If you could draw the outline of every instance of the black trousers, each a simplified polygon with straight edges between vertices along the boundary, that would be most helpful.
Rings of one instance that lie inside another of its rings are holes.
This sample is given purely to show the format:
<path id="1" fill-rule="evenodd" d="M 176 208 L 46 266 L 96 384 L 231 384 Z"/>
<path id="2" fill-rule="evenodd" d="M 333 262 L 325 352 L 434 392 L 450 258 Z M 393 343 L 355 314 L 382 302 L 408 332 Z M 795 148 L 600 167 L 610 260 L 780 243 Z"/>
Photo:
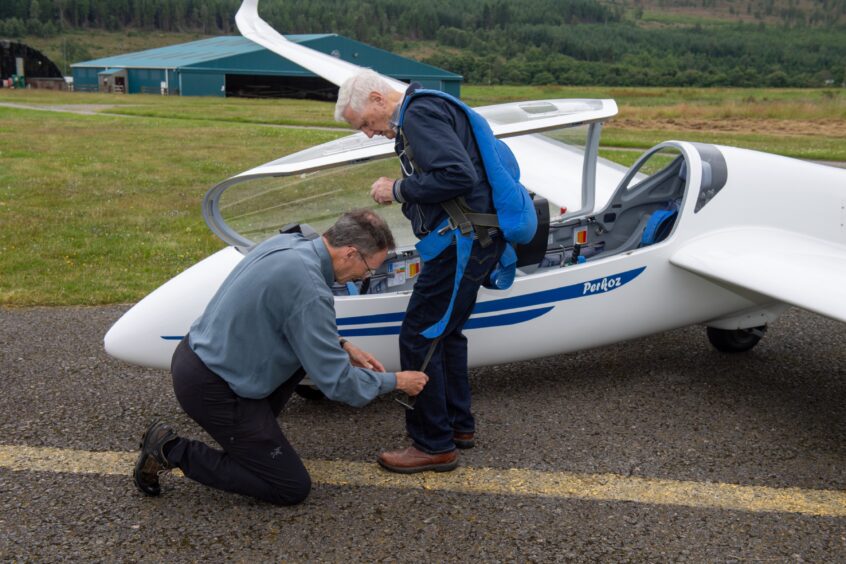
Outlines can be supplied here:
<path id="1" fill-rule="evenodd" d="M 300 458 L 286 439 L 277 421 L 277 417 L 304 375 L 302 369 L 264 399 L 248 399 L 236 395 L 224 380 L 207 368 L 200 358 L 189 348 L 186 337 L 178 346 L 173 356 L 171 369 L 175 394 L 183 410 L 214 438 L 222 450 L 213 448 L 199 441 L 181 438 L 167 452 L 168 461 L 181 469 L 188 478 L 211 487 L 250 496 L 278 505 L 292 505 L 301 502 L 308 496 L 311 486 L 310 477 Z"/>

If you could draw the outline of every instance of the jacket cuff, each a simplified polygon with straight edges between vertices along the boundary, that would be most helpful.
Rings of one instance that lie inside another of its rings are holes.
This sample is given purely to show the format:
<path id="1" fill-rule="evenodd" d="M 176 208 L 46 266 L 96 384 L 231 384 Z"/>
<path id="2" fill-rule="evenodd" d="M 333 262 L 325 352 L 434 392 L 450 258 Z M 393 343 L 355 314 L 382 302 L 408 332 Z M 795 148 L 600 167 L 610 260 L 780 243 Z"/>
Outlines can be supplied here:
<path id="1" fill-rule="evenodd" d="M 396 389 L 396 374 L 391 372 L 387 373 L 378 373 L 377 371 L 377 375 L 380 379 L 379 391 L 379 395 L 381 395 L 392 391 Z"/>
<path id="2" fill-rule="evenodd" d="M 393 185 L 392 191 L 392 195 L 394 200 L 400 203 L 405 203 L 405 199 L 402 196 L 401 187 L 402 179 L 396 179 Z"/>

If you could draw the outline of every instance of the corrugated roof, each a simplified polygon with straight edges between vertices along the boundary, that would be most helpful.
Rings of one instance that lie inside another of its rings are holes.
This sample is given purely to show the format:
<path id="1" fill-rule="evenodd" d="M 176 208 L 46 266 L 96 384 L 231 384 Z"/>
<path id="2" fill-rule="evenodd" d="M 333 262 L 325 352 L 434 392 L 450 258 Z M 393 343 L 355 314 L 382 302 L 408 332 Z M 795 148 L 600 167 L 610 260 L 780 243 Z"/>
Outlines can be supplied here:
<path id="1" fill-rule="evenodd" d="M 107 67 L 172 69 L 226 57 L 264 50 L 263 47 L 241 36 L 222 36 L 197 41 L 114 56 L 84 62 L 71 65 L 73 67 Z M 332 34 L 302 34 L 284 36 L 289 40 L 296 43 L 302 43 L 334 35 Z"/>

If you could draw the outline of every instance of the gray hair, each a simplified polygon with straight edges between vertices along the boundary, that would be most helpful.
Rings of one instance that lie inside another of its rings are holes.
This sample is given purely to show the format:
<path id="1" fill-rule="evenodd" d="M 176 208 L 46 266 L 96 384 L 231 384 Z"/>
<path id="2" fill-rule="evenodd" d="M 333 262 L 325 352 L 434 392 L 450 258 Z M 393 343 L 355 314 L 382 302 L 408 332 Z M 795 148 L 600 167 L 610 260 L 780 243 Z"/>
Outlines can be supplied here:
<path id="1" fill-rule="evenodd" d="M 367 209 L 357 209 L 343 214 L 323 235 L 333 247 L 353 246 L 365 256 L 372 256 L 382 250 L 394 250 L 395 242 L 391 230 L 383 218 L 371 210 Z"/>
<path id="2" fill-rule="evenodd" d="M 346 122 L 343 113 L 350 107 L 355 113 L 361 113 L 367 104 L 370 93 L 374 91 L 386 95 L 394 90 L 388 81 L 379 74 L 370 69 L 364 69 L 345 81 L 340 87 L 334 115 L 336 121 Z"/>

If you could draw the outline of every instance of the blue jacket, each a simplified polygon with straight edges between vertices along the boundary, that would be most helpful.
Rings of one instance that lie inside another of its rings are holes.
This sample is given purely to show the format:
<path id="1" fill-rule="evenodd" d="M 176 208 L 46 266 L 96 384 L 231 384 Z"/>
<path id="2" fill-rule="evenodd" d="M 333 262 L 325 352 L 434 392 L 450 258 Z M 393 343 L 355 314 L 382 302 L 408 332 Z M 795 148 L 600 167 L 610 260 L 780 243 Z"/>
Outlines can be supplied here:
<path id="1" fill-rule="evenodd" d="M 418 238 L 422 238 L 439 225 L 447 216 L 440 203 L 462 196 L 473 211 L 484 213 L 495 213 L 490 187 L 468 118 L 462 110 L 443 98 L 432 96 L 421 96 L 412 100 L 407 109 L 404 122 L 404 132 L 412 149 L 414 160 L 413 165 L 404 153 L 405 147 L 401 136 L 397 136 L 395 149 L 401 160 L 405 171 L 412 172 L 396 184 L 394 192 L 396 199 L 402 203 L 403 214 L 411 221 L 413 231 Z M 416 83 L 409 87 L 410 92 L 420 87 Z"/>

